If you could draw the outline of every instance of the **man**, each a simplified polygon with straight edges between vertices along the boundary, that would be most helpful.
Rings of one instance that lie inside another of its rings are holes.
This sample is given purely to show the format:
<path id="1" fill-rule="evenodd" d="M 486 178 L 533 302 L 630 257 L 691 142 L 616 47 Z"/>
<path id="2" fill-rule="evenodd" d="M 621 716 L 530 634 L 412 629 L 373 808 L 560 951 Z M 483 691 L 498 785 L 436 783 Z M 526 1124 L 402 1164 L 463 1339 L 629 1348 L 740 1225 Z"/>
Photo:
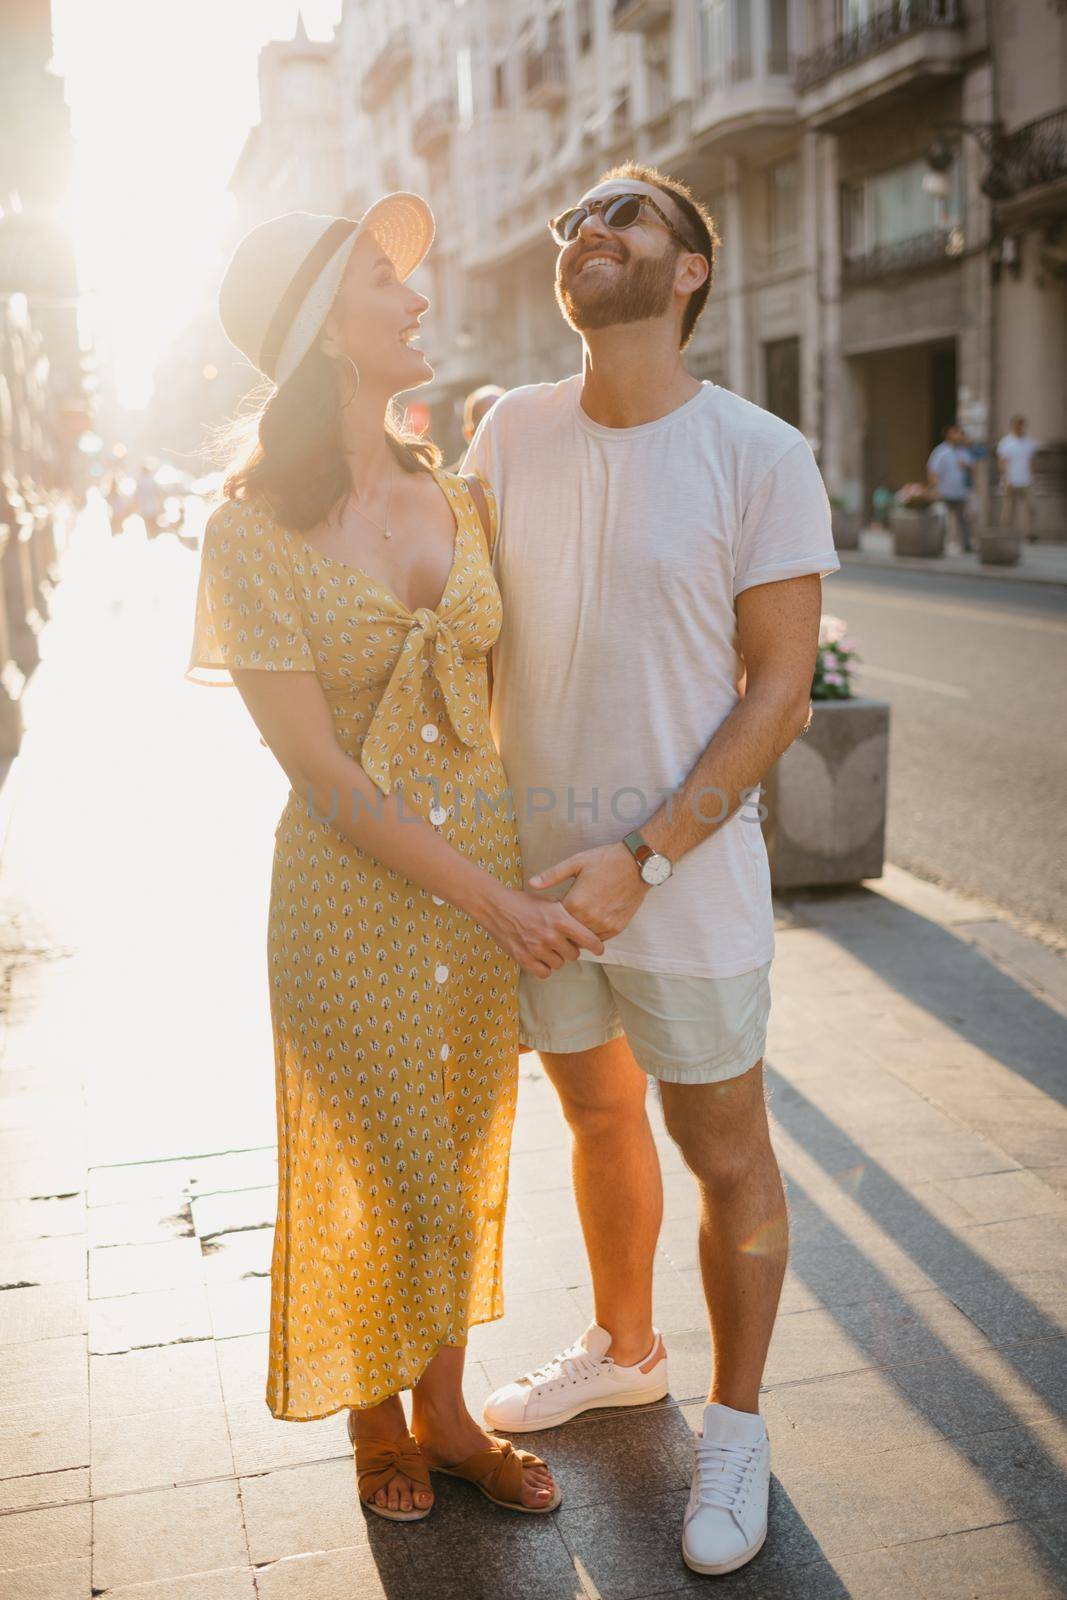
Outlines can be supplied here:
<path id="1" fill-rule="evenodd" d="M 712 219 L 683 185 L 632 163 L 609 174 L 556 222 L 558 304 L 583 341 L 583 373 L 559 383 L 519 388 L 501 399 L 478 431 L 466 463 L 496 486 L 502 514 L 495 561 L 506 613 L 495 656 L 494 725 L 510 780 L 530 886 L 555 890 L 607 942 L 602 960 L 571 962 L 519 989 L 524 1046 L 539 1051 L 572 1131 L 576 1195 L 594 1283 L 596 1321 L 572 1348 L 489 1398 L 489 1424 L 514 1432 L 558 1425 L 588 1408 L 655 1401 L 667 1392 L 666 1348 L 652 1321 L 653 1260 L 662 1214 L 662 1183 L 646 1106 L 647 1075 L 658 1079 L 666 1123 L 698 1183 L 704 1207 L 699 1240 L 715 1361 L 683 1536 L 683 1558 L 696 1572 L 729 1572 L 753 1557 L 766 1536 L 770 1452 L 757 1397 L 785 1269 L 788 1226 L 781 1180 L 769 1140 L 761 1072 L 773 938 L 768 864 L 755 806 L 756 785 L 807 723 L 820 613 L 820 575 L 836 569 L 827 498 L 809 447 L 796 429 L 734 395 L 690 375 L 680 358 L 708 296 L 716 241 Z"/>
<path id="2" fill-rule="evenodd" d="M 967 504 L 971 485 L 970 477 L 975 458 L 967 448 L 967 437 L 960 424 L 953 422 L 945 427 L 943 440 L 932 451 L 927 461 L 928 480 L 930 487 L 945 505 L 950 534 L 954 536 L 962 552 L 968 552 L 972 549 L 969 517 Z"/>
<path id="3" fill-rule="evenodd" d="M 1016 415 L 1011 419 L 1009 432 L 999 442 L 997 448 L 997 465 L 1002 488 L 1005 526 L 1013 531 L 1017 529 L 1031 542 L 1037 541 L 1033 529 L 1032 504 L 1032 458 L 1038 447 L 1038 443 L 1026 435 L 1026 422 L 1024 416 Z"/>
<path id="4" fill-rule="evenodd" d="M 462 428 L 466 446 L 470 444 L 479 425 L 494 405 L 507 391 L 495 384 L 487 383 L 470 392 L 465 399 Z M 457 473 L 461 471 L 466 449 L 449 470 Z"/>

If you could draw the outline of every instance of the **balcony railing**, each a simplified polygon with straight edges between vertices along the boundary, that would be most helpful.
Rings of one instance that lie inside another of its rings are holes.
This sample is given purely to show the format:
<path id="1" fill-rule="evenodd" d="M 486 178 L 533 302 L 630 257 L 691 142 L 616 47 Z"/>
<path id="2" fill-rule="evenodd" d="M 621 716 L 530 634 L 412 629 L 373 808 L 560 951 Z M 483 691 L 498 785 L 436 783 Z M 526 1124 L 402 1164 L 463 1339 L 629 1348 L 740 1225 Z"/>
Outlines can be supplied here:
<path id="1" fill-rule="evenodd" d="M 429 103 L 416 118 L 412 127 L 411 141 L 415 153 L 425 158 L 447 141 L 455 125 L 455 106 L 449 97 L 441 97 Z"/>
<path id="2" fill-rule="evenodd" d="M 839 71 L 863 60 L 919 31 L 929 28 L 959 28 L 964 20 L 961 0 L 895 0 L 890 4 L 877 11 L 866 21 L 837 35 L 831 42 L 798 60 L 796 75 L 797 90 L 803 93 Z"/>
<path id="3" fill-rule="evenodd" d="M 531 105 L 546 106 L 558 103 L 567 95 L 565 54 L 560 46 L 550 45 L 542 49 L 528 52 L 525 59 L 525 86 L 526 98 Z"/>
<path id="4" fill-rule="evenodd" d="M 363 74 L 361 96 L 363 108 L 372 112 L 384 103 L 411 65 L 413 57 L 412 31 L 408 25 L 402 24 L 393 28 Z"/>
<path id="5" fill-rule="evenodd" d="M 1009 200 L 1029 190 L 1067 178 L 1067 108 L 1035 120 L 994 141 L 990 154 L 990 166 L 980 186 L 993 201 Z"/>
<path id="6" fill-rule="evenodd" d="M 957 226 L 928 231 L 903 240 L 876 246 L 862 254 L 847 255 L 843 262 L 843 278 L 845 283 L 853 286 L 893 274 L 918 270 L 949 263 L 960 256 L 964 247 L 964 236 L 961 228 Z"/>

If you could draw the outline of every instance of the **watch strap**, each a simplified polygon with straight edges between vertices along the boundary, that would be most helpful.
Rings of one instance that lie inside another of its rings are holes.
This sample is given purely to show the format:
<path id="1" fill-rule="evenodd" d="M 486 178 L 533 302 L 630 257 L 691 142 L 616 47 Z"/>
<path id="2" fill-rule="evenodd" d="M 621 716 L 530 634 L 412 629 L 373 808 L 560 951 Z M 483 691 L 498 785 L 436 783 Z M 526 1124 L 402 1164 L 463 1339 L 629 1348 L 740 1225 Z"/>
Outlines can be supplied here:
<path id="1" fill-rule="evenodd" d="M 623 841 L 630 850 L 640 868 L 648 858 L 656 853 L 643 837 L 639 831 L 635 829 L 625 836 Z"/>

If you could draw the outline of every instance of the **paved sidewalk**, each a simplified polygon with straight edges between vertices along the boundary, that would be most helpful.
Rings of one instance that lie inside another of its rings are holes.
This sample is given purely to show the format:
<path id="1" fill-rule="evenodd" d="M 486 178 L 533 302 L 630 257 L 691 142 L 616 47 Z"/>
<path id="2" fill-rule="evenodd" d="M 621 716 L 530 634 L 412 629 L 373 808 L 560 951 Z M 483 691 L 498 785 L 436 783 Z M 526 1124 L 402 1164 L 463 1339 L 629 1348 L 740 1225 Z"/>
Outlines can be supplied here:
<path id="1" fill-rule="evenodd" d="M 1027 543 L 1022 546 L 1020 563 L 1015 566 L 981 565 L 976 554 L 952 554 L 934 558 L 899 558 L 894 555 L 892 533 L 871 526 L 860 533 L 860 549 L 839 551 L 843 567 L 860 566 L 900 569 L 1067 587 L 1067 543 Z"/>
<path id="2" fill-rule="evenodd" d="M 528 1443 L 550 1457 L 565 1492 L 558 1516 L 526 1520 L 494 1509 L 462 1483 L 440 1479 L 433 1517 L 413 1527 L 364 1519 L 342 1422 L 275 1423 L 262 1402 L 274 1177 L 273 1083 L 262 950 L 269 855 L 284 784 L 231 693 L 181 683 L 196 566 L 168 545 L 116 547 L 80 529 L 27 706 L 30 734 L 4 797 L 10 816 L 0 882 L 0 1596 L 22 1600 L 580 1600 L 666 1600 L 703 1591 L 750 1600 L 1040 1600 L 1067 1593 L 1067 966 L 989 912 L 895 871 L 867 889 L 795 897 L 781 904 L 768 1075 L 776 1141 L 789 1187 L 794 1252 L 763 1394 L 775 1468 L 770 1542 L 743 1573 L 716 1581 L 687 1573 L 678 1550 L 691 1446 L 709 1374 L 691 1184 L 656 1115 L 667 1210 L 657 1265 L 657 1314 L 671 1353 L 671 1398 L 641 1413 L 593 1415 Z M 471 1335 L 470 1400 L 570 1341 L 591 1317 L 590 1286 L 571 1196 L 565 1130 L 536 1055 L 524 1056 L 508 1225 L 506 1318 Z"/>

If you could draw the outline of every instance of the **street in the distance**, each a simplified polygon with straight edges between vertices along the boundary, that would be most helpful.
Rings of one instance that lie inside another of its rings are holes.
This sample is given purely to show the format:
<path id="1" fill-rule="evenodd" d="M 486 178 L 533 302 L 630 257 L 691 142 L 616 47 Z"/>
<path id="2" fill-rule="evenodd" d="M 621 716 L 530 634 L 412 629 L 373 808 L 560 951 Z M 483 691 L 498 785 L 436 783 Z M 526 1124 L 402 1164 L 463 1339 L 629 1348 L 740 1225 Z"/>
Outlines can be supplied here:
<path id="1" fill-rule="evenodd" d="M 862 659 L 857 681 L 862 692 L 891 702 L 887 853 L 892 861 L 928 879 L 992 901 L 1022 919 L 1041 924 L 1053 939 L 1067 930 L 1067 826 L 1063 804 L 1067 789 L 1067 587 L 859 568 L 848 564 L 824 586 L 824 608 L 845 619 Z"/>

